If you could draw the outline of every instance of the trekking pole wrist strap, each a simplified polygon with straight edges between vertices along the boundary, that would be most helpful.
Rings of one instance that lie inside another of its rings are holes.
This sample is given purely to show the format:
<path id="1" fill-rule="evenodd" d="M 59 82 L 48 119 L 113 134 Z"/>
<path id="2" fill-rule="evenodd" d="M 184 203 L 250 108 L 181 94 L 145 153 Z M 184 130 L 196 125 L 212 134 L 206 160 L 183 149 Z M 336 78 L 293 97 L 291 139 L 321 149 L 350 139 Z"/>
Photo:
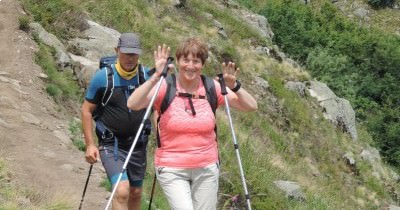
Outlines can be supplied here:
<path id="1" fill-rule="evenodd" d="M 235 93 L 241 88 L 241 84 L 239 80 L 236 80 L 235 85 L 235 87 L 230 89 L 232 90 L 231 91 L 235 92 Z"/>
<path id="2" fill-rule="evenodd" d="M 225 81 L 223 77 L 223 74 L 221 73 L 217 75 L 218 77 L 219 82 L 221 86 L 221 93 L 222 95 L 226 95 L 227 93 L 226 88 Z"/>

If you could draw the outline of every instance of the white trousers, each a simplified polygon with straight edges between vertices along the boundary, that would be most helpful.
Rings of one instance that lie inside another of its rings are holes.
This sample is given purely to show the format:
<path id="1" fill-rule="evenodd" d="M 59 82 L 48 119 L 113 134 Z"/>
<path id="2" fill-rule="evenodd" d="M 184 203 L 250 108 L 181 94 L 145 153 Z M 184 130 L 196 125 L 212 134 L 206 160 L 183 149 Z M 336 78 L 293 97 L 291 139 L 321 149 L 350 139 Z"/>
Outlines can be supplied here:
<path id="1" fill-rule="evenodd" d="M 181 169 L 165 167 L 156 167 L 157 179 L 167 199 L 172 210 L 215 210 L 217 205 L 218 180 L 219 176 L 219 166 L 217 162 L 204 168 L 186 169 Z"/>

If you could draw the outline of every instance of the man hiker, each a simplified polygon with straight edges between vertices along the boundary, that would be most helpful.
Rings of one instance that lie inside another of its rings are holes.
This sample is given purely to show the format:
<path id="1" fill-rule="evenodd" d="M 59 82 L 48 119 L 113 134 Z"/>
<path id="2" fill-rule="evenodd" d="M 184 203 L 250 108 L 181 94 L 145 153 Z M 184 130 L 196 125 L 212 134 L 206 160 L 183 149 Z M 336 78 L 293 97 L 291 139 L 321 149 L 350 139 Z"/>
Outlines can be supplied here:
<path id="1" fill-rule="evenodd" d="M 134 111 L 127 108 L 127 100 L 130 95 L 136 88 L 150 77 L 148 69 L 139 64 L 139 56 L 141 53 L 140 41 L 138 35 L 134 33 L 123 33 L 120 37 L 115 51 L 117 56 L 116 61 L 96 71 L 88 87 L 81 110 L 82 118 L 82 123 L 86 147 L 86 151 L 85 158 L 88 163 L 93 164 L 97 162 L 100 157 L 107 175 L 113 187 L 122 171 L 123 165 L 145 113 L 145 109 Z M 146 166 L 146 152 L 148 137 L 151 127 L 150 122 L 144 126 L 142 135 L 138 140 L 126 169 L 119 184 L 112 202 L 113 210 L 125 209 L 134 210 L 139 210 L 141 201 L 142 187 Z M 96 126 L 95 132 L 98 139 L 98 147 L 93 136 L 93 129 L 92 118 L 95 122 Z"/>

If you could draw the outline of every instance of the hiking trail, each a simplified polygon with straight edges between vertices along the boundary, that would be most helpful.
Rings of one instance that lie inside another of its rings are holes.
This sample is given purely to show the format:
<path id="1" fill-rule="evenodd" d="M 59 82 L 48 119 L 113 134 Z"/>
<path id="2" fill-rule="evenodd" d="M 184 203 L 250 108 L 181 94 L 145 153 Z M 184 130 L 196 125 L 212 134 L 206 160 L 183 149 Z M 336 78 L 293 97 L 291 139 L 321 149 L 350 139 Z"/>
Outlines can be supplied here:
<path id="1" fill-rule="evenodd" d="M 24 14 L 19 1 L 13 0 L 0 0 L 0 139 L 0 158 L 4 160 L 12 174 L 11 183 L 23 189 L 31 189 L 35 192 L 40 193 L 40 198 L 45 201 L 58 200 L 65 200 L 72 204 L 72 209 L 78 209 L 90 165 L 84 161 L 84 153 L 74 147 L 68 135 L 68 121 L 71 117 L 59 110 L 58 106 L 46 92 L 41 69 L 34 61 L 35 52 L 38 51 L 38 46 L 27 33 L 18 29 L 19 25 L 18 17 Z M 104 188 L 99 186 L 104 173 L 101 164 L 97 163 L 93 168 L 82 209 L 87 210 L 96 210 L 104 208 L 109 194 Z M 28 207 L 32 201 L 22 198 Z"/>

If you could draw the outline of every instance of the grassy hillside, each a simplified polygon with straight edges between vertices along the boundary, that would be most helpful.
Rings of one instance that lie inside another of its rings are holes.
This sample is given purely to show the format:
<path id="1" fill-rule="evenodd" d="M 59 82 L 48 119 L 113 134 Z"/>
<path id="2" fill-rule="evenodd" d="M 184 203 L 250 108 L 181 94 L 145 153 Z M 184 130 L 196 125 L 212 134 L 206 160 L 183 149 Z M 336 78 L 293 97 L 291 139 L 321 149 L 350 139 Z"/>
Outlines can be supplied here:
<path id="1" fill-rule="evenodd" d="M 295 68 L 285 62 L 280 62 L 265 55 L 256 54 L 250 43 L 270 45 L 270 41 L 261 39 L 256 32 L 228 8 L 213 0 L 188 0 L 186 8 L 174 8 L 171 1 L 119 0 L 110 1 L 106 0 L 57 0 L 52 1 L 36 0 L 23 0 L 24 6 L 33 20 L 41 23 L 46 29 L 65 41 L 69 38 L 79 35 L 82 18 L 88 17 L 100 23 L 121 31 L 135 31 L 141 34 L 144 48 L 143 62 L 152 64 L 152 52 L 157 44 L 166 43 L 174 50 L 177 43 L 190 36 L 199 36 L 208 41 L 213 55 L 206 67 L 206 75 L 215 75 L 213 68 L 216 64 L 218 55 L 228 52 L 240 61 L 241 79 L 244 86 L 253 94 L 258 96 L 259 111 L 247 114 L 232 112 L 239 142 L 241 155 L 252 202 L 253 209 L 381 209 L 399 201 L 394 192 L 400 192 L 399 186 L 389 180 L 383 181 L 372 175 L 372 166 L 356 156 L 357 165 L 353 168 L 348 166 L 342 157 L 347 151 L 357 155 L 373 141 L 363 125 L 358 126 L 359 140 L 355 141 L 325 120 L 316 101 L 310 97 L 302 98 L 285 88 L 283 84 L 285 80 L 305 81 L 311 79 L 305 70 Z M 226 116 L 222 109 L 218 114 L 218 127 L 220 156 L 222 161 L 220 182 L 219 205 L 221 209 L 228 209 L 237 205 L 240 210 L 244 208 L 243 190 Z M 277 180 L 289 180 L 298 182 L 305 195 L 305 200 L 300 202 L 289 198 L 272 183 Z M 228 39 L 221 37 L 209 18 L 210 14 L 224 26 Z M 252 84 L 256 75 L 269 82 L 270 88 L 266 90 L 260 90 Z M 159 209 L 168 209 L 162 194 L 158 188 L 155 204 Z M 149 193 L 153 172 L 150 166 L 145 185 L 145 192 Z M 255 1 L 254 5 L 262 5 L 264 1 Z M 239 200 L 233 199 L 236 195 L 241 195 Z"/>
<path id="2" fill-rule="evenodd" d="M 398 88 L 400 79 L 398 71 L 400 64 L 400 37 L 394 33 L 398 29 L 400 14 L 395 10 L 385 13 L 380 10 L 373 10 L 367 5 L 357 1 L 349 3 L 343 2 L 332 3 L 328 1 L 314 1 L 307 5 L 298 1 L 278 1 L 272 0 L 259 5 L 256 10 L 267 17 L 275 33 L 274 42 L 293 58 L 303 65 L 311 72 L 312 76 L 327 83 L 337 94 L 350 100 L 356 111 L 358 121 L 366 125 L 386 161 L 399 168 L 400 164 L 399 147 L 400 149 L 399 104 L 400 93 Z M 365 17 L 361 19 L 356 17 L 353 13 L 360 9 L 367 12 Z M 250 1 L 238 1 L 247 6 Z"/>

